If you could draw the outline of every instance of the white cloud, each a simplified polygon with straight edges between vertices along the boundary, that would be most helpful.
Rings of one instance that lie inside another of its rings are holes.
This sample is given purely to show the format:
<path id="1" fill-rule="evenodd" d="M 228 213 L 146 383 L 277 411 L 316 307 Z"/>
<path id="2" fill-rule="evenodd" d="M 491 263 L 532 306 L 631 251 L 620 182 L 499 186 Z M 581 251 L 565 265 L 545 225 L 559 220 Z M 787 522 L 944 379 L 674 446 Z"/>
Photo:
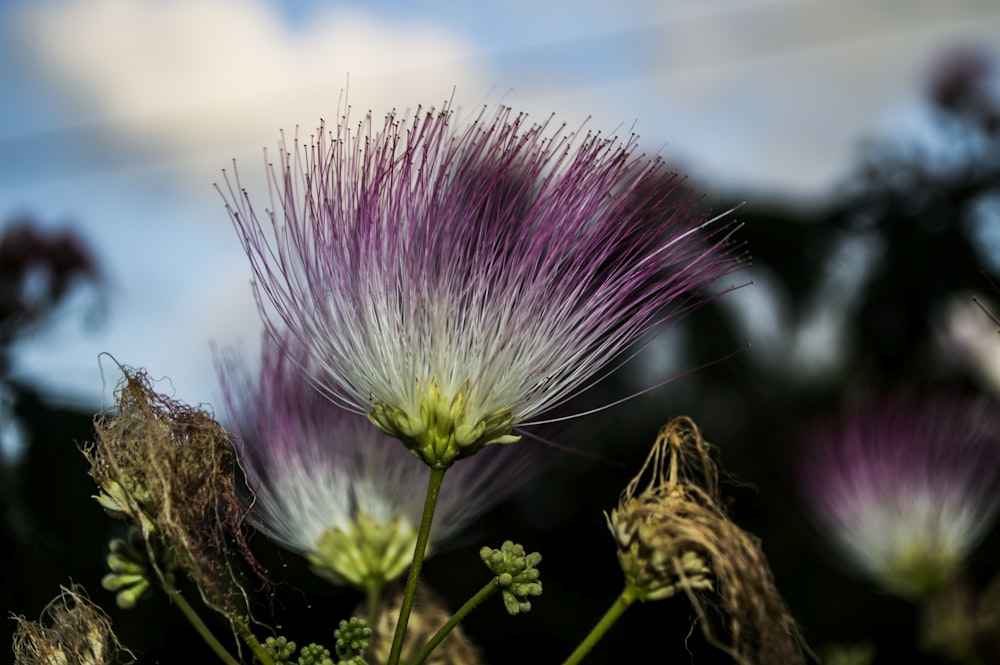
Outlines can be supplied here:
<path id="1" fill-rule="evenodd" d="M 911 101 L 931 54 L 959 40 L 996 41 L 1000 25 L 993 0 L 911 0 L 874 6 L 863 0 L 731 0 L 716 2 L 626 0 L 621 6 L 601 2 L 551 3 L 538 10 L 521 3 L 448 7 L 430 1 L 419 12 L 427 19 L 391 19 L 340 5 L 317 13 L 311 22 L 294 28 L 279 14 L 278 3 L 261 0 L 71 0 L 54 4 L 36 4 L 24 12 L 18 33 L 42 73 L 88 101 L 94 118 L 114 121 L 114 132 L 191 161 L 200 154 L 216 160 L 196 170 L 201 182 L 231 155 L 259 163 L 259 147 L 275 143 L 278 128 L 314 128 L 320 116 L 332 119 L 349 72 L 352 106 L 376 113 L 441 102 L 455 87 L 459 104 L 477 106 L 495 85 L 493 96 L 542 118 L 552 112 L 573 127 L 591 114 L 595 130 L 635 127 L 653 150 L 666 143 L 669 155 L 690 156 L 690 166 L 724 182 L 820 193 L 838 180 L 855 159 L 857 142 L 897 116 L 886 111 Z M 466 25 L 466 34 L 444 25 Z M 540 33 L 538 24 L 554 24 Z"/>
<path id="2" fill-rule="evenodd" d="M 34 6 L 22 13 L 16 33 L 40 74 L 74 95 L 102 125 L 112 124 L 114 133 L 177 157 L 216 153 L 259 155 L 260 146 L 274 143 L 279 128 L 315 127 L 320 117 L 334 118 L 340 95 L 349 79 L 351 105 L 362 110 L 372 108 L 378 117 L 390 109 L 415 107 L 417 103 L 441 103 L 455 88 L 477 91 L 480 74 L 467 65 L 471 46 L 462 38 L 428 22 L 390 23 L 353 10 L 331 10 L 306 27 L 291 28 L 271 2 L 236 0 L 75 0 Z"/>

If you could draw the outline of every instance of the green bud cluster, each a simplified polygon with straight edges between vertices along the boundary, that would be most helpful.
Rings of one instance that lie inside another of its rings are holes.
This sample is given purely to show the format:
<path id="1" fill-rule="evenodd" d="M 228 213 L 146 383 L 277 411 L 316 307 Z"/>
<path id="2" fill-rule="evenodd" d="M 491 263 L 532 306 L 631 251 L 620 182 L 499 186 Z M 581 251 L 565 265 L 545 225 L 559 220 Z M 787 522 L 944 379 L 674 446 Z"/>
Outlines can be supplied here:
<path id="1" fill-rule="evenodd" d="M 322 533 L 308 557 L 316 573 L 338 585 L 351 585 L 360 590 L 377 589 L 406 572 L 412 558 L 417 536 L 415 527 L 406 518 L 396 517 L 384 523 L 374 519 L 363 512 L 359 512 L 345 524 L 328 529 Z"/>
<path id="2" fill-rule="evenodd" d="M 333 632 L 336 640 L 335 649 L 339 663 L 356 663 L 363 664 L 362 654 L 368 647 L 368 640 L 372 635 L 372 631 L 365 620 L 355 617 L 340 621 L 338 629 Z"/>
<path id="3" fill-rule="evenodd" d="M 376 403 L 368 416 L 370 421 L 383 432 L 402 441 L 411 452 L 433 469 L 446 469 L 456 460 L 472 455 L 487 445 L 512 443 L 520 439 L 519 435 L 512 434 L 515 418 L 510 410 L 501 408 L 478 420 L 474 415 L 475 410 L 468 396 L 468 386 L 451 394 L 443 393 L 432 379 L 422 390 L 418 409 L 409 411 L 383 402 Z"/>
<path id="4" fill-rule="evenodd" d="M 479 551 L 482 560 L 495 576 L 495 580 L 501 591 L 504 604 L 508 614 L 515 615 L 530 611 L 531 604 L 527 597 L 542 595 L 542 585 L 539 579 L 540 574 L 536 567 L 542 559 L 541 554 L 537 552 L 525 554 L 524 547 L 509 540 L 504 542 L 499 550 L 484 547 Z"/>
<path id="5" fill-rule="evenodd" d="M 271 658 L 276 665 L 293 665 L 291 658 L 297 647 L 296 643 L 288 640 L 282 636 L 276 637 L 267 637 L 262 646 L 263 648 Z M 255 657 L 255 663 L 259 661 Z"/>
<path id="6" fill-rule="evenodd" d="M 122 539 L 113 539 L 109 544 L 109 553 L 106 560 L 110 572 L 102 578 L 101 585 L 105 590 L 116 592 L 116 604 L 123 609 L 132 609 L 139 600 L 151 592 L 151 580 L 149 563 L 145 549 L 134 545 Z"/>
<path id="7" fill-rule="evenodd" d="M 334 665 L 334 661 L 330 658 L 331 654 L 329 650 L 321 645 L 313 643 L 302 648 L 298 660 L 298 665 Z"/>
<path id="8" fill-rule="evenodd" d="M 916 600 L 932 597 L 942 589 L 953 577 L 961 562 L 961 551 L 947 543 L 923 543 L 916 541 L 907 545 L 898 546 L 895 551 L 885 557 L 879 575 L 879 581 L 885 589 L 901 597 Z"/>
<path id="9" fill-rule="evenodd" d="M 302 648 L 297 659 L 292 659 L 297 647 L 296 643 L 282 636 L 277 637 L 268 637 L 261 646 L 276 665 L 366 665 L 363 659 L 356 657 L 348 659 L 341 659 L 336 662 L 332 659 L 330 650 L 319 644 L 311 643 Z M 254 662 L 260 662 L 256 657 Z"/>

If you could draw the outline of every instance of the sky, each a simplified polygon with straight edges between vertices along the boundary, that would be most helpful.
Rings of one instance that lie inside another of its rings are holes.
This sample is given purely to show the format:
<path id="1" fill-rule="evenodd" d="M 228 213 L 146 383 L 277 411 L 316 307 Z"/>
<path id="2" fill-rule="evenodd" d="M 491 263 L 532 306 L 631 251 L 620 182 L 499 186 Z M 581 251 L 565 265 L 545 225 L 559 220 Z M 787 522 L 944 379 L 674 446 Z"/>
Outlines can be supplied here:
<path id="1" fill-rule="evenodd" d="M 354 113 L 370 110 L 376 116 L 452 100 L 460 115 L 503 102 L 541 122 L 549 116 L 608 134 L 638 133 L 644 151 L 657 152 L 716 193 L 736 191 L 814 203 L 836 193 L 866 138 L 920 131 L 924 77 L 934 59 L 955 46 L 974 43 L 1000 57 L 1000 5 L 993 0 L 673 0 L 450 2 L 443 0 L 360 2 L 241 0 L 6 0 L 0 14 L 0 227 L 25 214 L 52 228 L 70 226 L 81 233 L 106 271 L 106 292 L 95 324 L 93 297 L 78 293 L 51 329 L 21 341 L 14 350 L 14 373 L 46 388 L 55 398 L 93 407 L 108 405 L 117 375 L 105 354 L 170 380 L 174 396 L 190 403 L 219 403 L 211 345 L 256 347 L 260 327 L 249 283 L 249 267 L 214 184 L 236 159 L 241 177 L 263 199 L 263 147 L 275 148 L 280 130 L 308 132 L 340 113 L 345 88 Z"/>

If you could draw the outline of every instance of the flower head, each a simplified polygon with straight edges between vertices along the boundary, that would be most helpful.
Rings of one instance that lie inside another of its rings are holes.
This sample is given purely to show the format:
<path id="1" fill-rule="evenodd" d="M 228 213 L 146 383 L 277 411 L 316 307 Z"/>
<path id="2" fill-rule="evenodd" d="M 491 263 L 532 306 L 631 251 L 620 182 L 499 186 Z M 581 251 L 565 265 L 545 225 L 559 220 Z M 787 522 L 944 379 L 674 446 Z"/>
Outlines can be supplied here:
<path id="1" fill-rule="evenodd" d="M 322 126 L 309 144 L 282 145 L 281 163 L 272 172 L 272 200 L 277 207 L 260 220 L 237 179 L 222 192 L 251 262 L 259 301 L 269 327 L 286 327 L 306 345 L 317 364 L 319 385 L 333 400 L 368 416 L 377 427 L 402 441 L 434 468 L 444 468 L 490 444 L 517 440 L 512 428 L 565 401 L 594 380 L 599 371 L 668 317 L 690 307 L 701 290 L 739 265 L 740 257 L 730 251 L 728 225 L 714 225 L 695 212 L 689 196 L 679 194 L 675 177 L 665 175 L 661 160 L 635 154 L 635 137 L 624 143 L 593 134 L 580 137 L 499 109 L 491 118 L 484 111 L 463 130 L 456 129 L 452 110 L 418 111 L 408 123 L 390 113 L 381 129 L 374 128 L 370 114 L 354 128 L 346 116 L 332 133 Z"/>
<path id="2" fill-rule="evenodd" d="M 230 356 L 221 368 L 228 416 L 253 497 L 251 517 L 260 530 L 279 543 L 308 557 L 316 572 L 337 584 L 378 589 L 407 570 L 411 561 L 430 470 L 415 457 L 401 453 L 397 443 L 373 427 L 364 416 L 344 410 L 319 393 L 308 379 L 309 365 L 303 349 L 290 338 L 280 342 L 268 337 L 264 343 L 260 373 L 253 377 L 244 362 Z M 516 489 L 530 474 L 528 451 L 499 448 L 453 470 L 439 497 L 437 516 L 431 534 L 432 549 L 467 525 L 469 521 Z"/>
<path id="3" fill-rule="evenodd" d="M 1000 411 L 995 403 L 984 399 L 971 399 L 953 395 L 904 392 L 855 405 L 837 419 L 815 424 L 802 437 L 804 448 L 799 477 L 804 494 L 820 526 L 856 568 L 878 581 L 888 591 L 906 597 L 918 597 L 937 591 L 951 579 L 966 556 L 993 523 L 1000 501 L 996 489 L 1000 474 Z"/>

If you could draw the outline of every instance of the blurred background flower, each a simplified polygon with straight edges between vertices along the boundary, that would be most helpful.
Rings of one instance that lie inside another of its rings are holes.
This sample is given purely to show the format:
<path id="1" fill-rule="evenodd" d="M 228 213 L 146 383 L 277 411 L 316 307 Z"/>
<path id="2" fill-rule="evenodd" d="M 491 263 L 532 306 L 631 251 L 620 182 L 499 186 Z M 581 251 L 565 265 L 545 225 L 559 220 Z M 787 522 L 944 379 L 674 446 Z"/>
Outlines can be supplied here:
<path id="1" fill-rule="evenodd" d="M 916 600 L 936 596 L 959 573 L 967 556 L 993 525 L 1000 503 L 996 490 L 1000 479 L 1000 408 L 991 399 L 905 392 L 887 397 L 865 399 L 845 409 L 840 416 L 809 428 L 800 437 L 802 462 L 799 479 L 805 503 L 816 518 L 818 531 L 844 555 L 848 564 L 874 580 L 888 592 Z"/>
<path id="2" fill-rule="evenodd" d="M 266 337 L 257 372 L 233 352 L 225 354 L 220 366 L 227 415 L 246 476 L 252 520 L 260 530 L 285 547 L 305 556 L 317 573 L 334 583 L 372 593 L 371 602 L 377 606 L 382 588 L 407 571 L 412 557 L 427 485 L 428 468 L 398 441 L 379 432 L 364 415 L 346 411 L 323 396 L 309 379 L 314 366 L 302 344 L 288 336 L 280 341 Z M 510 495 L 540 470 L 541 460 L 529 450 L 498 446 L 457 467 L 443 484 L 429 546 L 432 553 L 484 511 Z"/>

